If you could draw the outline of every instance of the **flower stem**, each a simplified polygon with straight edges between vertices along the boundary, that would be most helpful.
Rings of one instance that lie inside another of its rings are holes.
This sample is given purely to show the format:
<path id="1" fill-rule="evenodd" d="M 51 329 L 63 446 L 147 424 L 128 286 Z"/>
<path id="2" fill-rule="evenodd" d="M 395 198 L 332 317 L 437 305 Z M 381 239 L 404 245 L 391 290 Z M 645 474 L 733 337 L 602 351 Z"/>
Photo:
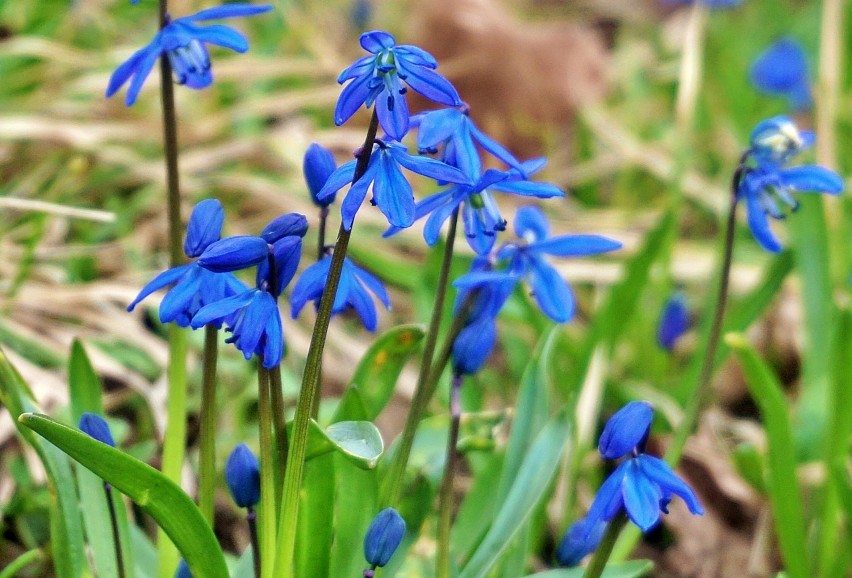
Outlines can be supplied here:
<path id="1" fill-rule="evenodd" d="M 460 392 L 463 379 L 461 375 L 455 375 L 452 380 L 451 385 L 449 406 L 450 412 L 450 427 L 448 439 L 445 470 L 439 492 L 439 519 L 437 531 L 437 547 L 436 572 L 437 578 L 450 578 L 452 574 L 450 555 L 450 535 L 453 507 L 453 488 L 454 476 L 459 456 L 457 449 L 461 412 Z"/>
<path id="2" fill-rule="evenodd" d="M 327 222 L 329 213 L 329 209 L 326 205 L 320 208 L 319 215 L 319 221 L 317 241 L 317 259 L 318 261 L 322 260 L 325 255 L 325 243 Z"/>
<path id="3" fill-rule="evenodd" d="M 457 208 L 451 216 L 437 288 L 435 301 L 425 343 L 419 372 L 411 407 L 408 413 L 398 449 L 393 458 L 384 483 L 382 504 L 393 507 L 399 499 L 402 487 L 402 482 L 418 425 L 431 398 L 426 386 L 431 370 L 441 322 L 448 285 L 459 213 Z"/>
<path id="4" fill-rule="evenodd" d="M 283 482 L 285 475 L 288 451 L 288 438 L 286 424 L 286 408 L 283 394 L 280 364 L 269 370 L 272 408 L 273 429 L 276 449 L 275 462 L 275 501 L 277 510 L 281 508 L 283 489 Z"/>
<path id="5" fill-rule="evenodd" d="M 592 559 L 582 578 L 599 578 L 604 570 L 617 539 L 622 529 L 626 526 L 627 518 L 623 512 L 618 514 L 608 525 L 607 529 L 600 543 L 594 553 Z"/>
<path id="6" fill-rule="evenodd" d="M 257 522 L 257 512 L 252 508 L 248 508 L 247 521 L 251 542 L 253 563 L 255 578 L 261 578 L 261 558 L 259 552 L 259 544 Z"/>
<path id="7" fill-rule="evenodd" d="M 266 578 L 270 578 L 272 566 L 271 561 L 275 558 L 276 522 L 278 511 L 278 505 L 275 499 L 275 453 L 274 440 L 272 434 L 272 412 L 270 390 L 270 373 L 263 365 L 262 358 L 258 358 L 259 413 L 260 469 L 261 498 L 260 503 L 260 545 L 258 549 L 259 557 L 263 562 L 263 568 L 268 571 L 262 575 Z"/>
<path id="8" fill-rule="evenodd" d="M 293 577 L 293 566 L 299 504 L 299 492 L 304 472 L 309 424 L 319 387 L 322 357 L 332 313 L 333 306 L 351 233 L 341 225 L 333 254 L 327 281 L 321 300 L 307 356 L 302 385 L 294 420 L 291 445 L 288 456 L 284 482 L 283 501 L 278 528 L 278 538 L 274 568 L 276 577 L 289 578 Z M 363 147 L 357 154 L 357 161 L 352 183 L 360 179 L 366 172 L 378 129 L 378 116 L 374 109 Z"/>
<path id="9" fill-rule="evenodd" d="M 211 528 L 214 528 L 216 475 L 215 451 L 216 423 L 216 379 L 218 348 L 218 330 L 216 326 L 208 323 L 205 327 L 201 407 L 200 412 L 200 432 L 199 483 L 199 509 Z"/>
<path id="10" fill-rule="evenodd" d="M 118 578 L 125 578 L 125 571 L 122 553 L 119 530 L 115 506 L 112 495 L 111 484 L 104 482 L 104 488 L 110 516 L 115 552 Z"/>

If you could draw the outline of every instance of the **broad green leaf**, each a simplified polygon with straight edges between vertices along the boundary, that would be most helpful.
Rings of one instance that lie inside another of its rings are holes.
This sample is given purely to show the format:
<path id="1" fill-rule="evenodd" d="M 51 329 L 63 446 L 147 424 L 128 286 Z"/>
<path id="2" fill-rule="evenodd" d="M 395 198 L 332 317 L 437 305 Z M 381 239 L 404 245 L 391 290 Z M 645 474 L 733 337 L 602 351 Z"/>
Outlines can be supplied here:
<path id="1" fill-rule="evenodd" d="M 134 575 L 138 578 L 155 578 L 157 571 L 157 554 L 156 547 L 144 532 L 140 528 L 135 525 L 130 525 L 130 535 L 134 557 Z"/>
<path id="2" fill-rule="evenodd" d="M 352 378 L 347 394 L 351 391 L 359 392 L 365 415 L 361 419 L 370 421 L 375 419 L 384 408 L 393 394 L 398 377 L 409 358 L 418 349 L 425 331 L 418 325 L 404 325 L 393 328 L 377 338 L 360 361 Z M 332 421 L 340 421 L 353 418 L 346 415 L 347 404 L 342 401 Z"/>
<path id="3" fill-rule="evenodd" d="M 363 469 L 371 469 L 375 467 L 383 452 L 383 441 L 380 433 L 372 422 L 364 421 L 348 421 L 333 423 L 324 430 L 312 419 L 309 426 L 306 455 L 306 459 L 312 459 L 336 450 L 354 464 Z M 288 430 L 292 429 L 292 419 L 288 424 Z"/>
<path id="4" fill-rule="evenodd" d="M 77 578 L 81 575 L 85 562 L 83 527 L 76 489 L 72 482 L 73 474 L 67 457 L 53 445 L 47 444 L 30 430 L 23 428 L 16 421 L 16 426 L 21 437 L 35 450 L 46 470 L 51 491 L 50 523 L 51 533 L 51 544 L 55 570 L 58 578 Z M 35 410 L 32 400 L 32 394 L 19 374 L 9 362 L 4 353 L 0 349 L 0 403 L 5 406 L 13 417 Z"/>
<path id="5" fill-rule="evenodd" d="M 648 560 L 636 560 L 627 562 L 615 564 L 608 564 L 602 574 L 602 578 L 640 578 L 647 575 L 653 570 L 654 566 L 652 562 Z M 550 570 L 526 576 L 525 578 L 583 578 L 585 570 L 585 568 L 577 567 L 573 568 Z"/>
<path id="6" fill-rule="evenodd" d="M 506 549 L 516 537 L 543 497 L 555 474 L 561 461 L 561 457 L 570 429 L 567 414 L 562 412 L 550 420 L 541 431 L 529 449 L 514 482 L 489 531 L 459 576 L 459 578 L 483 578 L 500 558 Z"/>
<path id="7" fill-rule="evenodd" d="M 329 577 L 330 555 L 334 534 L 335 463 L 334 454 L 327 454 L 306 463 L 300 498 L 301 502 L 298 521 L 297 540 L 300 545 L 296 552 L 295 567 L 295 575 L 318 578 Z"/>
<path id="8" fill-rule="evenodd" d="M 768 443 L 768 465 L 767 487 L 782 555 L 791 578 L 807 578 L 810 574 L 806 549 L 807 539 L 800 490 L 796 475 L 796 463 L 787 401 L 778 380 L 742 334 L 727 334 L 725 340 L 737 355 L 742 366 L 750 393 L 760 408 Z"/>
<path id="9" fill-rule="evenodd" d="M 376 470 L 365 470 L 357 467 L 338 453 L 333 454 L 335 470 L 334 525 L 335 538 L 330 551 L 330 577 L 358 577 L 365 567 L 362 543 L 364 535 L 374 515 L 378 512 L 376 503 L 378 499 L 378 482 Z"/>
<path id="10" fill-rule="evenodd" d="M 20 423 L 38 433 L 73 458 L 132 499 L 142 510 L 151 515 L 180 551 L 187 562 L 193 574 L 199 578 L 229 578 L 223 554 L 214 534 L 191 499 L 176 485 L 155 469 L 125 454 L 119 450 L 97 441 L 78 430 L 67 427 L 46 416 L 35 414 L 25 414 L 19 417 Z"/>

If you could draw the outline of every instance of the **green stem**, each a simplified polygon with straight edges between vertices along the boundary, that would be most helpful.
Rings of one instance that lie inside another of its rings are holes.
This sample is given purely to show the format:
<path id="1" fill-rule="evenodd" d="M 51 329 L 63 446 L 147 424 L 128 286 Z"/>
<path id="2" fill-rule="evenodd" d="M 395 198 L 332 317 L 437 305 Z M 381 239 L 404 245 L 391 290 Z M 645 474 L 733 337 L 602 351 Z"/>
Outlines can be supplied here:
<path id="1" fill-rule="evenodd" d="M 247 521 L 251 542 L 253 563 L 255 578 L 261 578 L 262 574 L 261 558 L 259 554 L 259 543 L 257 523 L 257 513 L 252 507 L 248 508 Z"/>
<path id="2" fill-rule="evenodd" d="M 19 572 L 31 564 L 32 564 L 43 559 L 43 554 L 41 550 L 37 548 L 23 553 L 11 562 L 4 569 L 0 570 L 0 578 L 13 578 L 18 575 Z"/>
<path id="3" fill-rule="evenodd" d="M 218 328 L 212 324 L 207 324 L 205 330 L 201 406 L 200 410 L 199 491 L 199 509 L 211 527 L 214 528 L 216 475 L 215 445 L 216 433 L 216 381 L 218 346 Z"/>
<path id="4" fill-rule="evenodd" d="M 283 482 L 285 475 L 288 452 L 288 439 L 286 423 L 286 409 L 283 392 L 280 364 L 269 370 L 272 407 L 272 417 L 276 451 L 275 460 L 275 495 L 276 511 L 280 510 L 282 502 Z"/>
<path id="5" fill-rule="evenodd" d="M 619 513 L 608 525 L 607 529 L 600 543 L 594 553 L 592 559 L 582 578 L 599 578 L 603 572 L 619 535 L 626 524 L 627 518 L 623 513 Z"/>
<path id="6" fill-rule="evenodd" d="M 437 578 L 450 578 L 452 574 L 450 555 L 450 534 L 454 501 L 453 496 L 454 476 L 459 457 L 457 450 L 461 412 L 460 392 L 463 378 L 459 375 L 455 375 L 452 380 L 449 405 L 450 413 L 450 428 L 448 438 L 446 458 L 446 465 L 439 493 L 439 519 L 437 531 L 437 543 L 436 574 Z"/>
<path id="7" fill-rule="evenodd" d="M 274 466 L 276 451 L 274 446 L 270 389 L 270 373 L 263 365 L 262 357 L 258 357 L 258 363 L 259 412 L 258 419 L 259 425 L 261 493 L 260 508 L 260 535 L 259 558 L 263 563 L 263 578 L 269 578 L 273 575 L 269 571 L 273 567 L 271 563 L 275 556 L 276 524 L 278 506 L 275 500 L 275 470 Z"/>
<path id="8" fill-rule="evenodd" d="M 333 254 L 328 276 L 321 300 L 307 356 L 302 385 L 294 419 L 292 439 L 286 467 L 283 496 L 274 568 L 276 577 L 287 578 L 292 577 L 299 505 L 299 494 L 304 471 L 308 432 L 312 413 L 319 387 L 322 357 L 332 313 L 333 306 L 351 234 L 341 225 Z M 353 183 L 360 179 L 366 172 L 378 129 L 378 116 L 374 109 L 363 147 L 358 153 Z"/>
<path id="9" fill-rule="evenodd" d="M 110 483 L 104 483 L 104 488 L 110 516 L 116 560 L 116 565 L 118 573 L 118 578 L 125 578 L 125 571 L 120 539 L 120 535 L 115 506 Z"/>
<path id="10" fill-rule="evenodd" d="M 317 260 L 319 261 L 324 258 L 326 251 L 325 244 L 327 221 L 329 213 L 329 209 L 326 205 L 320 208 L 319 217 L 319 221 L 317 241 Z"/>
<path id="11" fill-rule="evenodd" d="M 407 465 L 417 427 L 423 416 L 431 396 L 427 391 L 426 384 L 429 377 L 440 328 L 449 280 L 459 213 L 457 208 L 451 215 L 450 222 L 436 293 L 435 301 L 425 343 L 419 372 L 411 407 L 408 413 L 398 449 L 391 462 L 383 488 L 383 498 L 380 502 L 388 506 L 394 506 L 399 499 L 405 470 Z"/>

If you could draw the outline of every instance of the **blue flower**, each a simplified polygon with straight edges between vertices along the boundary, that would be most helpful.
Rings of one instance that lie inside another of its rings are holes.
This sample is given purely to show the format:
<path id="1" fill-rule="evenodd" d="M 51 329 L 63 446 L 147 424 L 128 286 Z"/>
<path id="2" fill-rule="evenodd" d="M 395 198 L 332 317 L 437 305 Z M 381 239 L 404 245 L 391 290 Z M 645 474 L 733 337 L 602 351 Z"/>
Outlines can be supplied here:
<path id="1" fill-rule="evenodd" d="M 643 450 L 649 434 L 654 411 L 652 405 L 646 401 L 632 401 L 615 413 L 607 422 L 599 440 L 599 451 L 604 458 L 611 459 L 618 459 L 630 453 Z"/>
<path id="2" fill-rule="evenodd" d="M 303 215 L 298 213 L 287 213 L 276 218 L 267 225 L 263 230 L 260 237 L 269 244 L 273 244 L 282 238 L 290 236 L 303 237 L 307 234 L 308 224 L 307 218 Z"/>
<path id="3" fill-rule="evenodd" d="M 79 429 L 94 439 L 112 447 L 116 447 L 116 445 L 107 422 L 100 416 L 91 412 L 86 412 L 81 415 L 79 422 Z"/>
<path id="4" fill-rule="evenodd" d="M 222 25 L 200 26 L 195 22 L 218 19 L 253 15 L 269 11 L 273 6 L 253 6 L 245 4 L 231 4 L 203 10 L 193 15 L 174 19 L 158 32 L 150 44 L 135 53 L 115 70 L 110 79 L 106 94 L 107 99 L 130 79 L 130 84 L 126 97 L 127 106 L 133 105 L 143 84 L 159 57 L 165 53 L 169 60 L 177 83 L 196 89 L 205 88 L 212 83 L 211 65 L 205 43 L 215 44 L 242 53 L 248 51 L 248 42 L 242 34 L 232 28 Z"/>
<path id="5" fill-rule="evenodd" d="M 477 180 L 482 172 L 482 164 L 476 145 L 478 145 L 511 168 L 524 173 L 523 165 L 507 150 L 480 130 L 470 118 L 468 108 L 464 106 L 460 108 L 449 108 L 422 113 L 412 117 L 412 123 L 419 127 L 417 144 L 421 152 L 437 153 L 441 148 L 440 160 L 458 168 L 473 180 Z"/>
<path id="6" fill-rule="evenodd" d="M 684 333 L 688 331 L 690 325 L 689 314 L 685 297 L 682 292 L 678 291 L 666 301 L 658 323 L 657 338 L 658 344 L 664 349 L 671 351 L 676 343 Z"/>
<path id="7" fill-rule="evenodd" d="M 786 168 L 786 164 L 813 141 L 812 133 L 798 131 L 790 119 L 786 117 L 775 117 L 759 124 L 752 133 L 749 159 L 755 162 L 755 166 L 746 166 L 738 185 L 737 198 L 746 202 L 749 226 L 755 238 L 764 249 L 771 252 L 779 252 L 782 246 L 770 229 L 768 218 L 783 219 L 785 214 L 779 206 L 778 201 L 795 211 L 798 206 L 791 192 L 817 192 L 838 195 L 843 189 L 843 179 L 833 171 L 817 165 L 810 165 Z"/>
<path id="8" fill-rule="evenodd" d="M 574 296 L 570 288 L 555 269 L 545 259 L 546 255 L 562 257 L 584 256 L 608 252 L 621 248 L 621 243 L 607 238 L 595 235 L 569 235 L 549 237 L 549 223 L 537 207 L 523 207 L 517 210 L 515 221 L 515 230 L 520 241 L 504 245 L 497 253 L 498 259 L 509 264 L 506 271 L 495 276 L 487 273 L 470 274 L 457 281 L 456 285 L 476 286 L 499 279 L 499 275 L 528 280 L 532 290 L 532 294 L 543 313 L 557 322 L 566 322 L 573 317 L 575 306 Z"/>
<path id="9" fill-rule="evenodd" d="M 402 82 L 425 97 L 442 104 L 456 106 L 462 104 L 457 91 L 446 79 L 433 71 L 438 65 L 431 55 L 419 48 L 409 45 L 397 45 L 393 36 L 384 31 L 371 31 L 361 35 L 360 44 L 370 55 L 359 59 L 341 73 L 337 79 L 340 84 L 351 81 L 343 90 L 338 100 L 335 112 L 335 123 L 339 126 L 347 120 L 364 104 L 369 108 L 375 101 L 379 121 L 384 131 L 395 140 L 401 140 L 408 130 L 410 118 L 405 95 L 407 89 Z"/>
<path id="10" fill-rule="evenodd" d="M 246 445 L 241 443 L 235 447 L 228 458 L 225 468 L 225 479 L 235 503 L 242 508 L 252 508 L 260 501 L 260 476 L 258 459 Z"/>
<path id="11" fill-rule="evenodd" d="M 364 541 L 364 554 L 367 561 L 373 568 L 385 566 L 399 546 L 406 532 L 406 522 L 394 508 L 386 508 L 376 515 L 366 533 Z"/>
<path id="12" fill-rule="evenodd" d="M 373 192 L 373 204 L 379 208 L 393 227 L 406 228 L 412 224 L 415 218 L 415 202 L 412 189 L 402 172 L 401 166 L 415 173 L 442 181 L 457 183 L 466 183 L 470 180 L 459 170 L 439 161 L 426 157 L 411 156 L 403 145 L 393 142 L 377 141 L 377 145 L 371 155 L 367 170 L 361 178 L 352 185 L 341 206 L 343 225 L 346 230 L 351 230 L 355 215 L 360 207 L 371 184 Z M 341 166 L 331 174 L 317 197 L 320 201 L 324 201 L 345 185 L 352 183 L 357 161 L 351 161 Z"/>
<path id="13" fill-rule="evenodd" d="M 193 578 L 193 575 L 189 568 L 187 563 L 183 558 L 181 560 L 175 574 L 175 578 Z"/>
<path id="14" fill-rule="evenodd" d="M 555 556 L 560 566 L 565 567 L 577 566 L 585 556 L 593 552 L 599 544 L 607 527 L 606 523 L 602 521 L 597 522 L 593 528 L 588 528 L 588 518 L 582 518 L 570 526 L 556 549 Z"/>
<path id="15" fill-rule="evenodd" d="M 256 282 L 258 287 L 271 291 L 276 297 L 280 296 L 284 289 L 290 282 L 297 271 L 301 256 L 302 244 L 302 238 L 295 235 L 282 237 L 271 246 L 271 252 L 275 266 L 275 274 L 274 279 L 270 274 L 269 259 L 260 262 L 257 269 Z"/>
<path id="16" fill-rule="evenodd" d="M 188 327 L 193 316 L 205 305 L 242 293 L 247 288 L 232 275 L 215 273 L 204 268 L 198 261 L 172 268 L 161 273 L 144 286 L 135 299 L 128 305 L 127 310 L 132 311 L 138 303 L 157 290 L 173 285 L 162 301 L 159 310 L 159 318 L 162 323 L 174 322 L 181 327 Z M 188 256 L 193 257 L 201 255 L 211 246 L 217 243 L 220 235 L 223 219 L 221 204 L 216 199 L 208 199 L 197 204 L 190 216 L 184 248 Z"/>
<path id="17" fill-rule="evenodd" d="M 201 267 L 217 273 L 238 271 L 258 264 L 268 259 L 270 251 L 269 243 L 264 238 L 253 236 L 231 236 L 217 241 L 209 245 L 201 254 L 197 262 Z"/>
<path id="18" fill-rule="evenodd" d="M 809 109 L 812 105 L 811 87 L 808 77 L 808 69 L 805 52 L 799 43 L 789 38 L 784 38 L 774 43 L 757 57 L 750 67 L 750 78 L 753 85 L 759 90 L 765 93 L 787 97 L 791 108 L 795 110 Z"/>
<path id="19" fill-rule="evenodd" d="M 332 153 L 317 143 L 312 143 L 308 148 L 304 156 L 303 165 L 303 172 L 313 203 L 321 207 L 326 207 L 334 202 L 336 194 L 331 194 L 320 200 L 317 196 L 331 175 L 336 169 L 336 164 Z"/>
<path id="20" fill-rule="evenodd" d="M 284 342 L 281 318 L 276 300 L 271 293 L 263 289 L 249 289 L 237 295 L 214 302 L 200 309 L 191 320 L 191 326 L 196 329 L 210 323 L 221 325 L 224 321 L 228 326 L 226 330 L 232 334 L 225 343 L 233 343 L 243 354 L 247 360 L 256 354 L 262 357 L 263 366 L 269 370 L 279 364 L 283 354 Z"/>
<path id="21" fill-rule="evenodd" d="M 390 309 L 389 296 L 379 280 L 373 275 L 358 267 L 347 257 L 344 261 L 339 284 L 332 310 L 332 314 L 338 314 L 350 308 L 354 309 L 361 318 L 366 329 L 374 331 L 377 325 L 377 314 L 373 296 L 377 297 L 386 309 Z M 292 316 L 294 320 L 308 301 L 314 301 L 318 306 L 326 285 L 332 257 L 326 256 L 305 270 L 295 284 L 291 297 Z"/>

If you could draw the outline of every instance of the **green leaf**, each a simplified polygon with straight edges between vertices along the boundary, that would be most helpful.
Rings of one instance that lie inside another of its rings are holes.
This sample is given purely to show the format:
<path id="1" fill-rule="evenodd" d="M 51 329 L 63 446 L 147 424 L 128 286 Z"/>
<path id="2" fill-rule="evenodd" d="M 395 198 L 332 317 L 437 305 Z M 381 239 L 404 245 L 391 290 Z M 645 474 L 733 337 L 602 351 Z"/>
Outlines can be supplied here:
<path id="1" fill-rule="evenodd" d="M 757 491 L 762 494 L 766 494 L 765 473 L 765 467 L 762 456 L 752 444 L 743 443 L 735 447 L 731 455 L 736 469 L 739 475 Z"/>
<path id="2" fill-rule="evenodd" d="M 637 560 L 616 564 L 608 564 L 602 574 L 602 578 L 640 578 L 647 575 L 653 570 L 654 566 L 652 562 L 648 560 Z M 577 567 L 573 568 L 550 570 L 526 576 L 525 578 L 583 578 L 585 572 L 585 568 Z"/>
<path id="3" fill-rule="evenodd" d="M 142 510 L 151 515 L 180 551 L 187 562 L 193 574 L 200 578 L 229 578 L 223 554 L 214 534 L 191 499 L 176 485 L 155 469 L 116 449 L 95 440 L 80 431 L 68 427 L 46 416 L 34 414 L 24 414 L 19 417 L 19 422 L 38 433 L 73 458 L 132 499 Z"/>
<path id="4" fill-rule="evenodd" d="M 727 334 L 725 340 L 736 353 L 742 366 L 750 393 L 760 409 L 766 431 L 768 446 L 768 466 L 767 487 L 782 555 L 791 578 L 806 578 L 810 575 L 806 548 L 807 540 L 800 490 L 797 480 L 795 455 L 787 402 L 780 383 L 742 334 Z"/>
<path id="5" fill-rule="evenodd" d="M 561 461 L 561 457 L 570 429 L 567 414 L 562 412 L 550 420 L 541 431 L 529 449 L 514 482 L 489 531 L 459 576 L 459 578 L 484 578 L 524 526 L 551 483 Z"/>
<path id="6" fill-rule="evenodd" d="M 330 560 L 329 553 L 332 547 L 334 532 L 335 463 L 334 454 L 326 454 L 305 464 L 305 471 L 300 496 L 301 502 L 298 520 L 297 540 L 300 547 L 296 550 L 295 575 L 316 578 L 325 578 L 329 576 Z"/>
<path id="7" fill-rule="evenodd" d="M 81 515 L 76 488 L 72 482 L 73 474 L 67 457 L 53 445 L 45 443 L 31 431 L 15 423 L 21 437 L 34 448 L 46 470 L 51 491 L 50 523 L 52 552 L 56 574 L 60 578 L 79 578 L 85 563 L 85 545 Z M 9 362 L 4 353 L 0 349 L 0 401 L 14 417 L 35 410 L 32 400 L 32 394 L 19 374 Z"/>
<path id="8" fill-rule="evenodd" d="M 364 421 L 344 421 L 331 424 L 324 430 L 312 419 L 309 424 L 306 459 L 312 459 L 334 451 L 341 453 L 344 457 L 360 468 L 365 469 L 374 469 L 384 450 L 381 434 L 372 422 Z M 288 430 L 292 430 L 293 424 L 292 420 L 287 424 Z"/>
<path id="9" fill-rule="evenodd" d="M 381 335 L 371 346 L 360 361 L 353 376 L 352 381 L 339 406 L 332 421 L 342 421 L 348 419 L 374 420 L 384 408 L 393 394 L 398 377 L 409 358 L 418 348 L 425 333 L 420 325 L 402 325 L 394 328 Z M 351 400 L 347 400 L 347 396 L 352 396 L 356 391 L 364 411 L 364 415 L 349 415 Z"/>
<path id="10" fill-rule="evenodd" d="M 376 505 L 378 498 L 378 483 L 376 470 L 365 470 L 358 468 L 340 454 L 334 454 L 335 468 L 334 530 L 335 536 L 330 552 L 330 576 L 335 578 L 340 577 L 357 577 L 365 567 L 365 561 L 363 557 L 362 542 L 365 533 L 373 517 L 377 512 Z"/>

